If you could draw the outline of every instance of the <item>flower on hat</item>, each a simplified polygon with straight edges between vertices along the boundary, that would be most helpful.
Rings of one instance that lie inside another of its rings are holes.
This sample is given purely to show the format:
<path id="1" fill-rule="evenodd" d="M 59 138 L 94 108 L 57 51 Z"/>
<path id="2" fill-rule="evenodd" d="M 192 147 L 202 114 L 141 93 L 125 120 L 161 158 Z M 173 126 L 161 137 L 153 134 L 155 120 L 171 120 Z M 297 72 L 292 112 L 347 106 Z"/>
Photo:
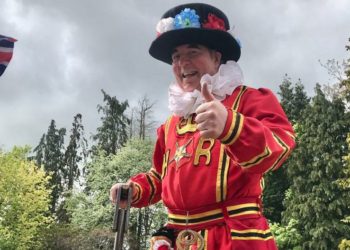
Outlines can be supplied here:
<path id="1" fill-rule="evenodd" d="M 220 18 L 219 18 L 213 14 L 210 13 L 209 12 L 207 21 L 202 25 L 203 28 L 212 29 L 216 29 L 226 31 L 225 24 L 224 20 Z"/>
<path id="2" fill-rule="evenodd" d="M 167 17 L 169 18 L 164 18 L 159 21 L 156 27 L 156 30 L 158 34 L 162 34 L 163 33 L 174 29 L 174 18 L 172 17 Z"/>
<path id="3" fill-rule="evenodd" d="M 174 27 L 175 29 L 190 28 L 200 28 L 199 16 L 197 15 L 195 10 L 189 8 L 185 8 L 185 9 L 181 11 L 181 13 L 176 15 L 175 18 L 174 23 Z"/>

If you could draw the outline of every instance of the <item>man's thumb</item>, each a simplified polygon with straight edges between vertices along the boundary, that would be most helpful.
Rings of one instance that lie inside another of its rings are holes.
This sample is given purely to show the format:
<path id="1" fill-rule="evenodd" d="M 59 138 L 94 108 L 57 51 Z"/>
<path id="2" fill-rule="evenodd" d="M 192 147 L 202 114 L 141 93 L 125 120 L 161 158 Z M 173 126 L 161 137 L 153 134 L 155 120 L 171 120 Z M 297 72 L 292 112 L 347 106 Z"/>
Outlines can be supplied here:
<path id="1" fill-rule="evenodd" d="M 211 92 L 210 93 L 208 87 L 207 83 L 204 83 L 201 89 L 201 93 L 206 102 L 209 102 L 215 100 L 215 98 Z"/>

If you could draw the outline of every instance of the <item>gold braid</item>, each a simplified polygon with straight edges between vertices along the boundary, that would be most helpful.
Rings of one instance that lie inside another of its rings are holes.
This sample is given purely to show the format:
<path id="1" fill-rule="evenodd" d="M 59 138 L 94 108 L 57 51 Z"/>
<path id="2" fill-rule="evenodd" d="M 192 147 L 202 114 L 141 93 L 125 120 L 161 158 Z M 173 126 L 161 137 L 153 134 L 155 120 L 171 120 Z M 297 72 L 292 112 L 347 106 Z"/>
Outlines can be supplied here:
<path id="1" fill-rule="evenodd" d="M 198 233 L 192 230 L 187 229 L 182 231 L 181 230 L 177 237 L 176 242 L 177 249 L 182 250 L 188 250 L 189 248 L 189 246 L 193 245 L 198 242 L 199 243 L 197 247 L 198 250 L 203 250 L 204 248 L 204 240 L 202 236 Z"/>

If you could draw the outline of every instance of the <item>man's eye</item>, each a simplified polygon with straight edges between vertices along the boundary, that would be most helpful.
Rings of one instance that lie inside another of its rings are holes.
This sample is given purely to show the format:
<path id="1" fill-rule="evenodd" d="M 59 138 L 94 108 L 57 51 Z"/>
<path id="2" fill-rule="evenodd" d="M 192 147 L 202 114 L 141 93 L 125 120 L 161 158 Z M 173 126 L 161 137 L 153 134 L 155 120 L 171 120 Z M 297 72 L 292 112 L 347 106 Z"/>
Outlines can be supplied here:
<path id="1" fill-rule="evenodd" d="M 196 56 L 199 52 L 196 50 L 192 50 L 190 51 L 189 51 L 188 55 L 192 57 Z"/>
<path id="2" fill-rule="evenodd" d="M 180 55 L 176 54 L 174 55 L 172 55 L 172 61 L 178 61 L 180 57 Z"/>

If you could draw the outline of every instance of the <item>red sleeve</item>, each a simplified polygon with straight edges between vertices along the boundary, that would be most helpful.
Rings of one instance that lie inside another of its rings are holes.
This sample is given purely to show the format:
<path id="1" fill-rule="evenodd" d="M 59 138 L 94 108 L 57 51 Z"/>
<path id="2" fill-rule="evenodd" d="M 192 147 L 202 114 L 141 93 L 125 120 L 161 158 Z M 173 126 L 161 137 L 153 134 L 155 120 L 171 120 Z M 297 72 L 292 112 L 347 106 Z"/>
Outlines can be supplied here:
<path id="1" fill-rule="evenodd" d="M 228 116 L 224 130 L 222 134 L 219 138 L 222 143 L 226 145 L 226 150 L 229 156 L 237 162 L 242 168 L 255 173 L 263 173 L 270 170 L 277 169 L 287 158 L 295 146 L 294 134 L 293 129 L 277 99 L 271 91 L 263 88 L 257 90 L 249 87 L 244 94 L 237 109 L 228 109 Z"/>
<path id="2" fill-rule="evenodd" d="M 164 125 L 163 125 L 157 129 L 157 139 L 153 155 L 153 162 L 152 167 L 149 172 L 145 173 L 141 173 L 134 176 L 130 179 L 135 185 L 136 191 L 137 191 L 133 198 L 132 206 L 137 207 L 144 207 L 153 204 L 157 202 L 161 199 L 161 186 L 162 188 L 161 178 L 163 159 L 165 145 L 164 144 Z"/>

